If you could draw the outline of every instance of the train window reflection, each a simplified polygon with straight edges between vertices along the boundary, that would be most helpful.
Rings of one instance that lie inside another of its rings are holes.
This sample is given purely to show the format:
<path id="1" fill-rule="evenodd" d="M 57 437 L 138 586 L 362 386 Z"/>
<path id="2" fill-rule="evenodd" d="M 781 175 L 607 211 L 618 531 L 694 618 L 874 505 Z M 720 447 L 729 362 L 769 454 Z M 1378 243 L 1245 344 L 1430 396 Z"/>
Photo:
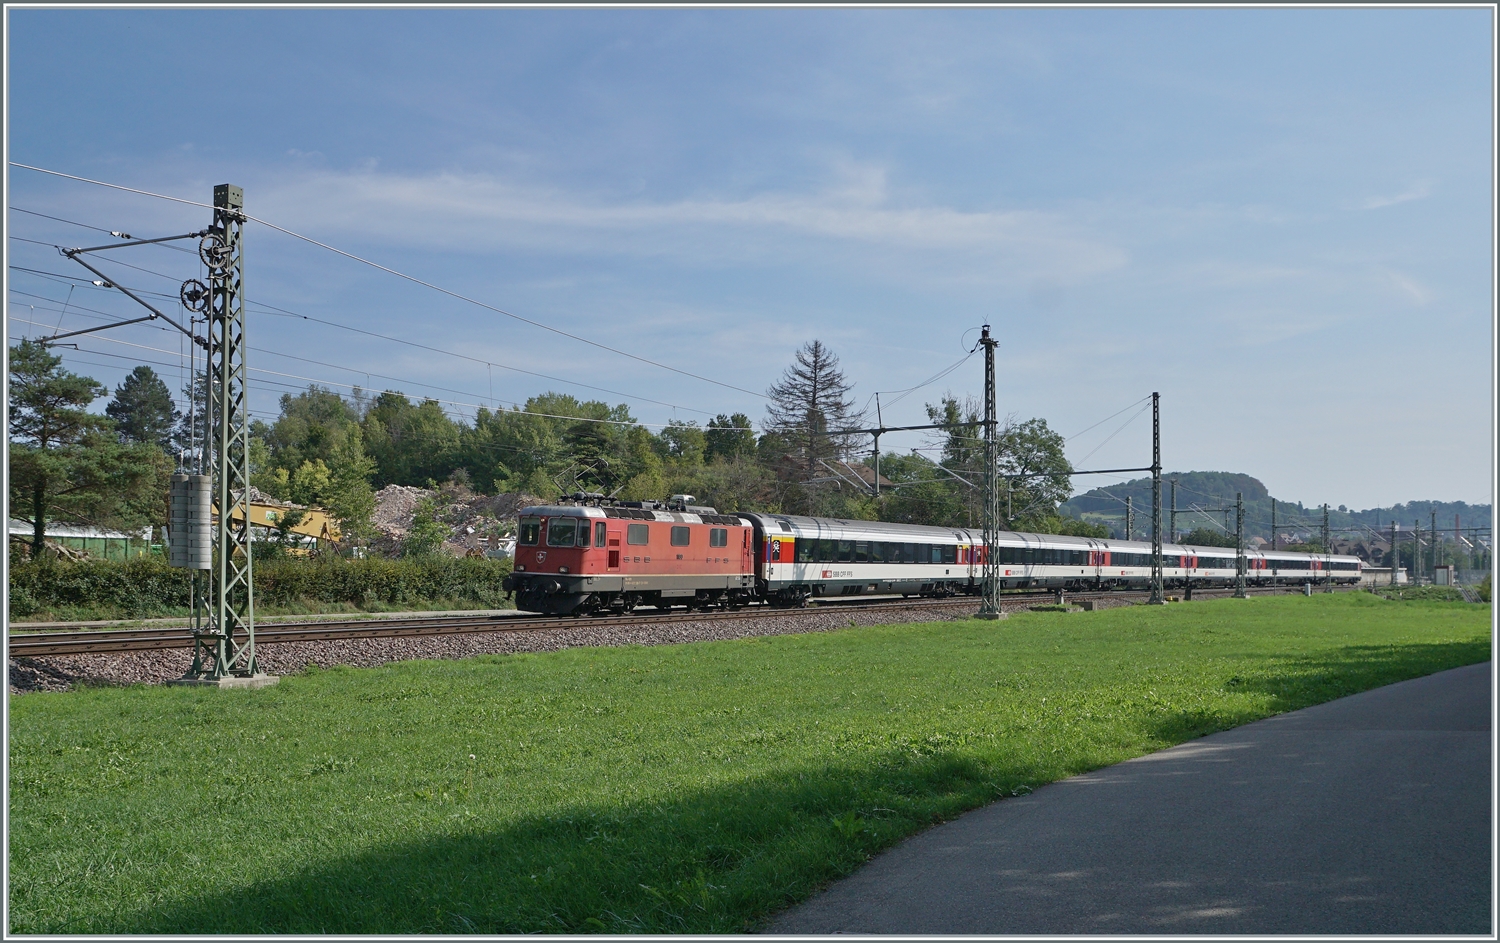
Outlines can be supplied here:
<path id="1" fill-rule="evenodd" d="M 539 518 L 529 517 L 522 519 L 519 526 L 518 543 L 527 546 L 537 545 L 540 535 L 541 522 Z"/>
<path id="2" fill-rule="evenodd" d="M 549 521 L 547 532 L 547 545 L 551 547 L 573 547 L 577 521 L 570 518 L 554 518 Z"/>

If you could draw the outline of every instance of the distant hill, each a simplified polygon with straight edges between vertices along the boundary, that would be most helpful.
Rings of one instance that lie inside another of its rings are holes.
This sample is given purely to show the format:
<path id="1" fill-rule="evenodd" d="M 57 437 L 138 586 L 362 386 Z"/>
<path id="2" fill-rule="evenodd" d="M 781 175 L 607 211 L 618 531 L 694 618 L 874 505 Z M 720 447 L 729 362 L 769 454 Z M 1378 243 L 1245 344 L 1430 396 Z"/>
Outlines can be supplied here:
<path id="1" fill-rule="evenodd" d="M 1233 507 L 1236 491 L 1244 494 L 1246 535 L 1270 538 L 1271 498 L 1265 485 L 1256 478 L 1237 472 L 1164 472 L 1162 485 L 1163 527 L 1168 528 L 1171 503 L 1170 478 L 1177 478 L 1178 531 L 1185 531 L 1201 526 L 1216 530 L 1234 529 Z M 1430 525 L 1432 511 L 1436 511 L 1439 528 L 1452 528 L 1456 514 L 1464 527 L 1492 525 L 1492 508 L 1488 505 L 1472 505 L 1465 502 L 1415 501 L 1390 507 L 1355 511 L 1343 506 L 1330 509 L 1330 526 L 1337 532 L 1352 531 L 1368 533 L 1367 528 L 1384 533 L 1394 518 L 1407 531 L 1418 518 L 1424 528 Z M 1151 478 L 1145 478 L 1097 488 L 1074 497 L 1062 506 L 1063 513 L 1114 526 L 1117 536 L 1123 536 L 1124 499 L 1130 497 L 1134 506 L 1136 537 L 1144 537 L 1150 534 Z M 1302 533 L 1310 534 L 1322 524 L 1322 508 L 1277 501 L 1277 525 L 1297 524 Z M 1200 508 L 1229 507 L 1229 512 L 1200 513 L 1193 511 L 1195 505 Z"/>

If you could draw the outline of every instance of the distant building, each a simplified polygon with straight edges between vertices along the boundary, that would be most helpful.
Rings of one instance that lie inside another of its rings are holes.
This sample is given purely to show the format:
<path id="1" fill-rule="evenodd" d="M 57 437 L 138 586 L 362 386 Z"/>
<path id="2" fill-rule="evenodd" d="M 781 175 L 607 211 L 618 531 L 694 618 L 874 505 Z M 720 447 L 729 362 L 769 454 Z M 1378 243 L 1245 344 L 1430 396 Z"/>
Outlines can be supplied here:
<path id="1" fill-rule="evenodd" d="M 48 522 L 44 530 L 44 539 L 60 546 L 85 551 L 92 558 L 121 560 L 129 557 L 146 555 L 151 552 L 152 528 L 148 527 L 133 533 L 116 531 L 85 525 Z M 34 535 L 32 524 L 11 518 L 8 522 L 8 536 L 10 540 L 30 542 Z"/>

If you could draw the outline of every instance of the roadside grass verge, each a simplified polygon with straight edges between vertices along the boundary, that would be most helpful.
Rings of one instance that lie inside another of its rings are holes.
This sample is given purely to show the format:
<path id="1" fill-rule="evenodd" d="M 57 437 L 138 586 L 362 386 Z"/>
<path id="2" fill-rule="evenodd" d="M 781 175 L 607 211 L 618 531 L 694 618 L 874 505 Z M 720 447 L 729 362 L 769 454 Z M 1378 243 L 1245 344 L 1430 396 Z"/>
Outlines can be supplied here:
<path id="1" fill-rule="evenodd" d="M 675 646 L 593 649 L 309 672 L 253 693 L 139 687 L 11 697 L 10 931 L 14 933 L 289 933 L 744 932 L 909 834 L 992 800 L 1262 717 L 1491 657 L 1489 606 L 1382 600 L 1366 593 L 1215 601 L 1078 614 L 1025 613 L 1003 621 L 908 625 Z"/>

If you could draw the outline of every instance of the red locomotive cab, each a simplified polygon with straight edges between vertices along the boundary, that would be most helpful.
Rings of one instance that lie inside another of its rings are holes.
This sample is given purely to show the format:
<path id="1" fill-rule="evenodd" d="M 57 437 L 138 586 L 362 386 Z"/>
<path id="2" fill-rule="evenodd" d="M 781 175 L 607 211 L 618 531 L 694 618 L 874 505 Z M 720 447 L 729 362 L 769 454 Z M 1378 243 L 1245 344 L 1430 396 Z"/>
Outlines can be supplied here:
<path id="1" fill-rule="evenodd" d="M 578 574 L 605 571 L 604 546 L 607 540 L 607 527 L 604 520 L 572 515 L 524 516 L 520 522 L 515 559 L 515 571 L 533 573 Z"/>

